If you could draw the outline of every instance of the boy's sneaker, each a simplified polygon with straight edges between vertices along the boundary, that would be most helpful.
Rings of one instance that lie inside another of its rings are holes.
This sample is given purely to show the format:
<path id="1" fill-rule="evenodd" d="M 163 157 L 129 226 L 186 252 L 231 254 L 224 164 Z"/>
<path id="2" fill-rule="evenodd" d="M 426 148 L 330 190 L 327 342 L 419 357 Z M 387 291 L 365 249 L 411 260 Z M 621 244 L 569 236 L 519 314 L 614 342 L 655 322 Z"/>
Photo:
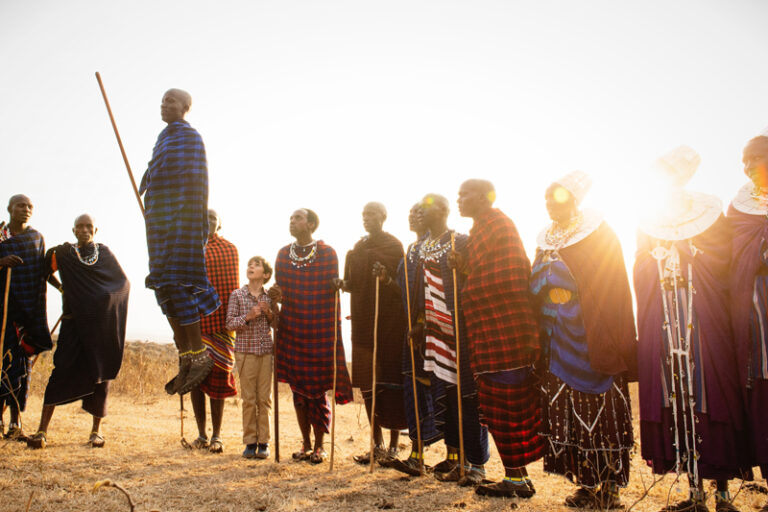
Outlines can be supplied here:
<path id="1" fill-rule="evenodd" d="M 243 457 L 249 459 L 255 458 L 257 457 L 256 453 L 258 444 L 257 446 L 257 443 L 247 444 L 242 454 Z"/>
<path id="2" fill-rule="evenodd" d="M 269 457 L 270 453 L 268 444 L 264 443 L 266 444 L 258 444 L 258 450 L 255 454 L 255 458 L 260 459 L 266 459 Z"/>

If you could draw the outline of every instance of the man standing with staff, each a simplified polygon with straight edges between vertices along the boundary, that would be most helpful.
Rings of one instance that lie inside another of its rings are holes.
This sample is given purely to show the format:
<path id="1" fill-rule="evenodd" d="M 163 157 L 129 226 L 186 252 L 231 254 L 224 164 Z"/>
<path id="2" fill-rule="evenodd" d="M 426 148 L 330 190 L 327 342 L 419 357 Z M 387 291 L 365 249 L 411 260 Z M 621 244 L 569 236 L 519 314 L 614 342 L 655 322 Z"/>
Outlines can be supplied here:
<path id="1" fill-rule="evenodd" d="M 140 193 L 144 195 L 146 229 L 150 272 L 146 279 L 146 287 L 154 290 L 157 301 L 173 330 L 175 343 L 179 353 L 179 373 L 165 389 L 170 393 L 185 394 L 200 384 L 210 372 L 214 363 L 207 353 L 201 337 L 200 317 L 213 313 L 221 304 L 207 277 L 204 252 L 208 236 L 208 175 L 205 149 L 201 137 L 184 118 L 191 105 L 191 96 L 186 91 L 171 89 L 164 94 L 161 105 L 161 116 L 167 126 L 158 137 L 151 160 L 141 182 Z"/>
<path id="2" fill-rule="evenodd" d="M 361 389 L 369 421 L 373 428 L 374 452 L 356 456 L 354 460 L 361 464 L 369 464 L 371 455 L 379 462 L 398 457 L 399 431 L 407 427 L 403 404 L 403 381 L 401 371 L 402 342 L 407 330 L 407 323 L 398 288 L 392 287 L 381 287 L 377 298 L 374 271 L 383 266 L 393 275 L 403 255 L 403 247 L 399 240 L 382 230 L 387 214 L 384 205 L 377 202 L 370 202 L 364 206 L 362 215 L 364 228 L 369 234 L 362 238 L 346 256 L 345 278 L 336 280 L 337 287 L 351 294 L 352 345 L 352 385 Z M 376 368 L 376 405 L 375 417 L 372 421 L 372 407 L 374 316 L 378 312 Z M 382 427 L 390 430 L 390 438 L 388 451 L 384 446 Z M 377 300 L 379 311 L 375 311 Z"/>
<path id="3" fill-rule="evenodd" d="M 476 494 L 489 496 L 530 498 L 536 493 L 525 466 L 543 456 L 543 441 L 540 437 L 541 411 L 538 393 L 530 370 L 539 353 L 538 331 L 529 292 L 530 264 L 514 224 L 504 213 L 493 207 L 495 192 L 493 185 L 486 180 L 468 180 L 461 185 L 458 201 L 460 214 L 474 221 L 467 244 L 466 257 L 454 257 L 460 271 L 466 275 L 466 282 L 462 290 L 472 370 L 477 384 L 481 418 L 491 432 L 505 468 L 505 479 L 501 482 L 477 487 Z"/>
<path id="4" fill-rule="evenodd" d="M 2 381 L 0 385 L 0 411 L 4 411 L 7 405 L 10 409 L 10 424 L 5 437 L 24 439 L 19 413 L 25 410 L 29 378 L 29 357 L 52 348 L 52 342 L 47 322 L 46 305 L 46 274 L 44 266 L 45 246 L 42 235 L 27 224 L 34 208 L 30 197 L 19 194 L 11 197 L 7 209 L 10 215 L 9 223 L 0 225 L 0 288 L 3 292 L 3 300 L 0 304 L 3 331 L 2 356 Z M 2 416 L 0 416 L 0 431 L 2 431 Z"/>

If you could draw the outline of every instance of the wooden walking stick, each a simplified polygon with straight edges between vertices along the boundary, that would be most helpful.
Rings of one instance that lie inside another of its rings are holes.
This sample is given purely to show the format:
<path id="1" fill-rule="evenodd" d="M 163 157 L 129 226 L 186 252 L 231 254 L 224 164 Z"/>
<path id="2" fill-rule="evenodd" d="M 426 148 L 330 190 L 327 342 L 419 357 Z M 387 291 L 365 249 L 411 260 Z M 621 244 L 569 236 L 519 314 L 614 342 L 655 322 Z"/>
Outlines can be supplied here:
<path id="1" fill-rule="evenodd" d="M 7 271 L 3 303 L 2 331 L 0 333 L 0 350 L 4 348 L 4 343 L 5 339 L 8 311 L 9 292 L 10 290 L 12 267 L 7 267 Z"/>
<path id="2" fill-rule="evenodd" d="M 421 430 L 419 409 L 418 402 L 418 392 L 416 376 L 415 357 L 412 337 L 408 336 L 408 341 L 410 353 L 411 367 L 411 374 L 414 402 L 414 410 L 416 422 L 417 436 L 417 445 L 419 461 L 419 469 L 422 476 L 424 475 L 423 450 L 423 443 L 421 435 Z M 414 245 L 412 244 L 404 254 L 403 265 L 404 263 L 405 285 L 407 307 L 408 329 L 409 334 L 412 329 L 411 304 L 409 288 L 408 265 L 408 254 Z"/>
<path id="3" fill-rule="evenodd" d="M 335 410 L 336 403 L 337 373 L 337 353 L 338 331 L 338 313 L 339 293 L 338 288 L 335 293 L 334 308 L 334 316 L 333 320 L 334 324 L 334 336 L 333 359 L 332 410 L 331 437 L 331 450 L 329 468 L 329 472 L 333 471 L 334 464 L 335 442 L 335 421 L 336 417 Z"/>
<path id="4" fill-rule="evenodd" d="M 464 466 L 465 460 L 463 430 L 463 419 L 461 381 L 461 364 L 460 344 L 459 321 L 457 273 L 455 266 L 452 268 L 453 286 L 453 292 L 454 312 L 453 316 L 455 337 L 456 353 L 457 389 L 457 396 L 459 444 L 459 472 L 460 478 L 464 478 L 465 472 Z M 455 253 L 455 232 L 451 232 L 451 250 Z"/>
<path id="5" fill-rule="evenodd" d="M 379 308 L 379 292 L 380 286 L 378 277 L 375 278 L 375 308 L 374 315 L 373 338 L 372 374 L 372 399 L 370 425 L 370 466 L 369 473 L 373 473 L 374 469 L 375 455 L 375 451 L 374 428 L 376 424 L 375 419 L 376 397 L 376 379 L 377 357 L 378 326 Z"/>
<path id="6" fill-rule="evenodd" d="M 279 384 L 277 372 L 277 342 L 277 336 L 275 335 L 273 343 L 273 373 L 274 377 L 273 382 L 273 387 L 274 403 L 273 412 L 274 416 L 273 420 L 274 424 L 275 448 L 275 463 L 280 463 L 279 446 L 279 395 L 278 386 Z"/>
<path id="7" fill-rule="evenodd" d="M 116 125 L 99 71 L 95 75 L 99 85 L 111 123 L 120 149 L 133 189 L 137 200 L 143 215 L 144 213 L 144 207 L 132 172 L 130 166 L 123 144 Z"/>
<path id="8" fill-rule="evenodd" d="M 193 448 L 186 440 L 184 436 L 184 400 L 183 395 L 179 395 L 180 401 L 180 437 L 181 435 L 180 441 L 182 446 L 187 449 L 191 449 Z"/>

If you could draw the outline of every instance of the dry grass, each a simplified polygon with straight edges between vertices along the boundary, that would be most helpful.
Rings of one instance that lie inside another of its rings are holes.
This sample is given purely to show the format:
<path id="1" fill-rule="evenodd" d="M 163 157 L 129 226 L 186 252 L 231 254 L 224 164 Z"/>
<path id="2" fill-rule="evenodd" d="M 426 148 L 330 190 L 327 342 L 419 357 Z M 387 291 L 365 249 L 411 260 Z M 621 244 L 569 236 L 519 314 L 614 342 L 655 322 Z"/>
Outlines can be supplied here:
<path id="1" fill-rule="evenodd" d="M 173 372 L 176 357 L 172 347 L 154 344 L 130 343 L 120 377 L 114 384 L 109 413 L 102 427 L 108 444 L 102 450 L 85 447 L 91 418 L 74 404 L 57 408 L 49 430 L 49 448 L 32 452 L 20 443 L 0 441 L 0 511 L 25 511 L 31 496 L 30 511 L 129 511 L 128 500 L 117 488 L 105 486 L 93 491 L 95 483 L 107 479 L 128 491 L 138 511 L 329 511 L 407 510 L 413 512 L 440 510 L 495 511 L 516 508 L 521 511 L 570 510 L 560 504 L 575 488 L 562 478 L 543 474 L 540 461 L 529 468 L 539 493 L 529 501 L 479 498 L 471 490 L 437 482 L 433 477 L 409 478 L 390 470 L 377 467 L 374 474 L 350 461 L 352 455 L 368 449 L 368 430 L 363 409 L 359 402 L 338 408 L 336 470 L 331 474 L 326 463 L 318 466 L 290 461 L 290 453 L 299 446 L 300 438 L 288 390 L 281 387 L 280 406 L 282 462 L 244 460 L 239 456 L 242 449 L 239 400 L 230 398 L 226 403 L 223 434 L 225 453 L 220 455 L 182 449 L 180 444 L 178 398 L 162 394 L 162 385 Z M 668 494 L 674 502 L 686 497 L 687 485 L 668 476 L 632 509 L 643 512 L 659 510 L 666 502 Z M 50 370 L 50 355 L 37 364 L 25 420 L 28 429 L 34 428 L 40 410 L 42 390 Z M 644 486 L 652 483 L 652 475 L 636 455 L 633 459 L 631 486 L 621 494 L 627 507 L 644 495 Z M 760 508 L 767 496 L 751 490 L 742 490 L 734 503 L 744 511 Z M 504 473 L 494 448 L 487 472 L 490 479 L 499 479 Z M 442 459 L 442 445 L 435 445 L 425 453 L 430 465 Z M 196 438 L 193 417 L 187 412 L 185 426 L 188 440 Z M 739 482 L 732 483 L 732 493 L 738 490 Z"/>

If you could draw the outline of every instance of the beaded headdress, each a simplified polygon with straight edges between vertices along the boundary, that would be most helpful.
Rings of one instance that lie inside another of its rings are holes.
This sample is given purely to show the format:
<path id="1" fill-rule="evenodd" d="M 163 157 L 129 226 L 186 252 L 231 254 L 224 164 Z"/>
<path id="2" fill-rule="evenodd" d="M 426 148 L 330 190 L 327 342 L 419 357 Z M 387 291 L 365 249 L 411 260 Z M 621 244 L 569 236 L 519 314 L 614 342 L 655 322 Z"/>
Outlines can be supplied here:
<path id="1" fill-rule="evenodd" d="M 574 196 L 577 207 L 583 200 L 592 185 L 592 180 L 585 172 L 577 170 L 567 174 L 555 182 L 567 190 Z"/>
<path id="2" fill-rule="evenodd" d="M 655 163 L 655 167 L 671 180 L 673 184 L 682 187 L 690 180 L 695 173 L 701 161 L 701 158 L 698 153 L 687 145 L 681 145 L 658 158 Z"/>

